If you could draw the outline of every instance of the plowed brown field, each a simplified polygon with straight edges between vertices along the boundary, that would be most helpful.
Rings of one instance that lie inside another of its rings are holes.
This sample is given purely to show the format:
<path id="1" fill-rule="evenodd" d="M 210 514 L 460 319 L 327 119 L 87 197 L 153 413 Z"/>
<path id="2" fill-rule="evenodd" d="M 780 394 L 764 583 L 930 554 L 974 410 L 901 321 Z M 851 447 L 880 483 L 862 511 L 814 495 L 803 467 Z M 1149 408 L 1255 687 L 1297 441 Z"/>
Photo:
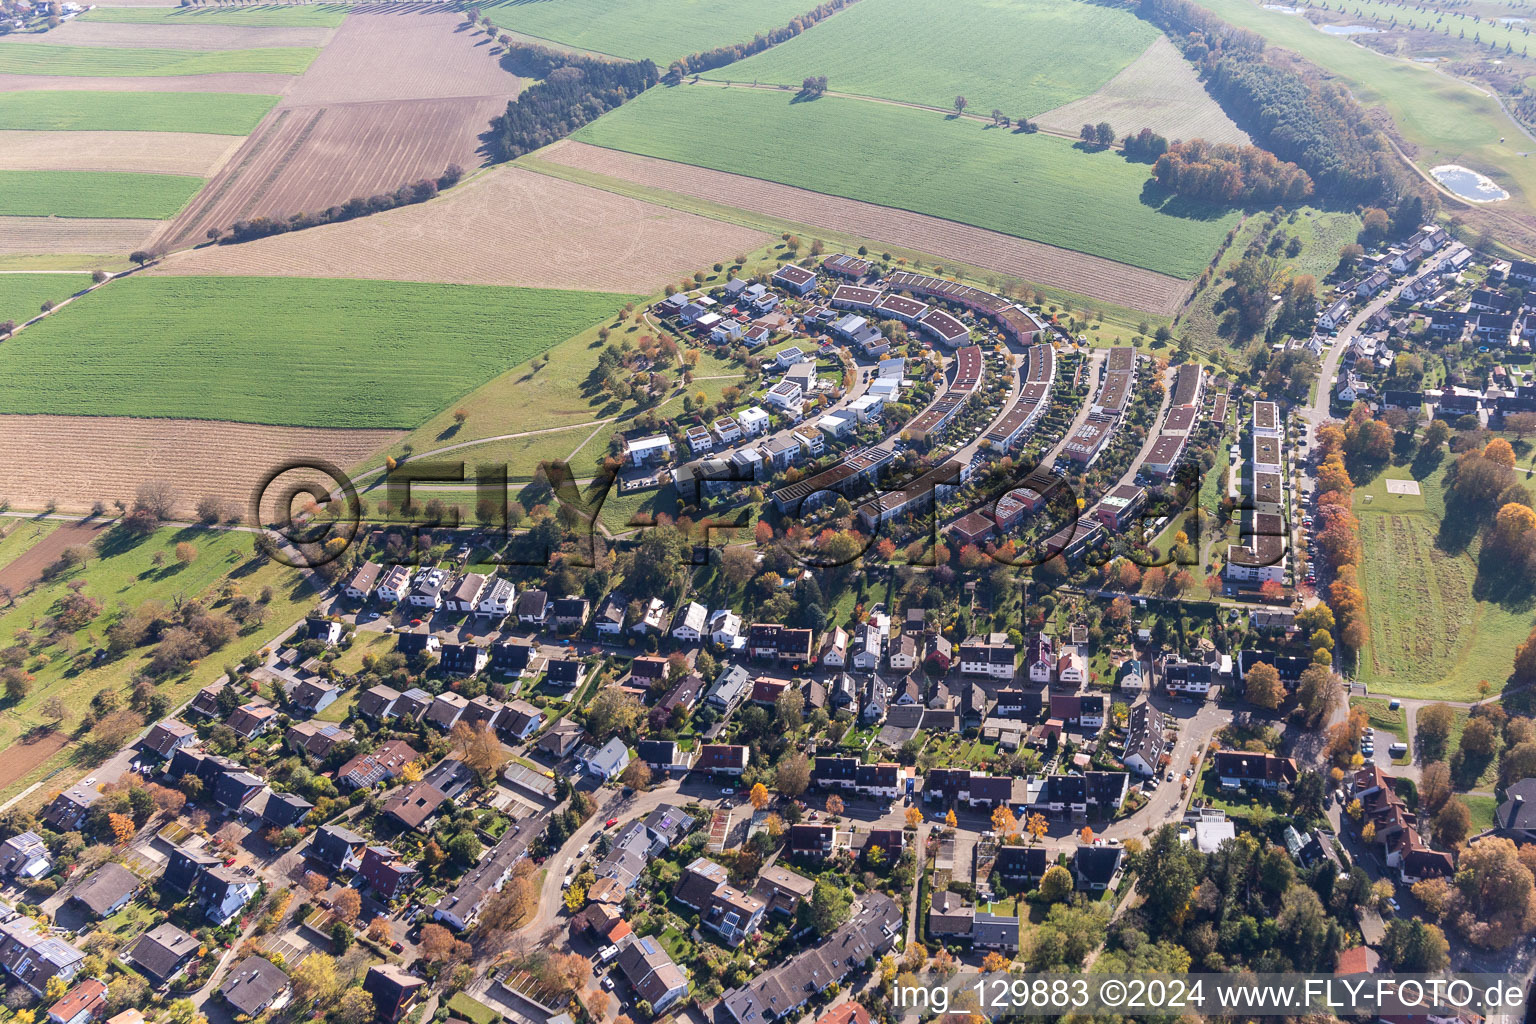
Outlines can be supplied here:
<path id="1" fill-rule="evenodd" d="M 38 508 L 53 499 L 62 511 L 86 512 L 97 501 L 131 500 L 139 485 L 150 480 L 170 482 L 180 497 L 182 514 L 191 515 L 198 499 L 214 495 L 248 508 L 255 489 L 268 473 L 292 460 L 322 459 L 341 467 L 354 465 L 403 436 L 400 431 L 291 428 L 223 422 L 112 417 L 0 415 L 0 476 L 7 497 L 18 508 Z"/>
<path id="2" fill-rule="evenodd" d="M 260 95 L 274 95 L 290 79 L 285 76 L 250 73 L 225 73 L 205 75 L 150 77 L 99 77 L 24 75 L 0 75 L 0 91 L 186 92 L 217 93 L 240 93 Z"/>
<path id="3" fill-rule="evenodd" d="M 263 123 L 219 174 L 168 230 L 163 240 L 174 245 L 201 240 L 209 227 L 227 229 L 241 219 L 321 211 L 357 196 L 366 197 L 423 178 L 436 178 L 452 163 L 468 169 L 480 165 L 478 134 L 505 105 L 504 98 L 468 98 L 277 108 Z"/>
<path id="4" fill-rule="evenodd" d="M 470 170 L 483 162 L 479 137 L 519 90 L 519 78 L 501 69 L 484 36 L 467 30 L 460 13 L 404 7 L 390 13 L 353 11 L 335 32 L 314 63 L 287 87 L 282 101 L 189 207 L 156 239 L 160 245 L 175 246 L 201 241 L 209 228 L 229 229 L 238 220 L 314 212 L 423 178 L 437 178 L 450 163 Z"/>
<path id="5" fill-rule="evenodd" d="M 0 217 L 0 254 L 89 254 L 126 253 L 145 244 L 154 233 L 163 226 L 163 222 L 150 220 L 19 217 Z"/>
<path id="6" fill-rule="evenodd" d="M 0 567 L 0 587 L 5 587 L 13 594 L 19 594 L 42 577 L 44 570 L 56 561 L 66 548 L 88 544 L 95 540 L 103 528 L 104 524 L 67 523 L 59 527 L 10 562 Z"/>
<path id="7" fill-rule="evenodd" d="M 286 103 L 299 105 L 437 98 L 500 96 L 503 104 L 517 94 L 518 78 L 501 69 L 486 35 L 465 28 L 463 15 L 449 11 L 425 11 L 416 7 L 393 13 L 351 13 L 310 68 L 288 89 Z"/>
<path id="8" fill-rule="evenodd" d="M 1177 278 L 955 222 L 756 179 L 564 140 L 538 153 L 540 159 L 726 205 L 918 250 L 1060 289 L 1149 312 L 1169 314 L 1178 309 L 1190 285 Z"/>
<path id="9" fill-rule="evenodd" d="M 316 47 L 324 45 L 333 30 L 325 27 L 266 27 L 195 24 L 137 24 L 71 20 L 42 34 L 16 34 L 0 37 L 0 41 L 18 41 L 54 45 L 179 49 L 198 51 L 271 47 Z"/>
<path id="10" fill-rule="evenodd" d="M 691 215 L 515 167 L 503 167 L 455 189 L 438 200 L 351 221 L 235 245 L 206 247 L 176 255 L 155 269 L 155 273 L 338 277 L 562 288 L 648 293 L 698 268 L 765 244 L 769 237 L 749 229 Z"/>
<path id="11" fill-rule="evenodd" d="M 0 131 L 0 169 L 35 170 L 105 171 L 181 174 L 208 177 L 217 171 L 243 142 L 243 137 L 188 133 L 133 131 L 78 131 L 72 132 Z"/>

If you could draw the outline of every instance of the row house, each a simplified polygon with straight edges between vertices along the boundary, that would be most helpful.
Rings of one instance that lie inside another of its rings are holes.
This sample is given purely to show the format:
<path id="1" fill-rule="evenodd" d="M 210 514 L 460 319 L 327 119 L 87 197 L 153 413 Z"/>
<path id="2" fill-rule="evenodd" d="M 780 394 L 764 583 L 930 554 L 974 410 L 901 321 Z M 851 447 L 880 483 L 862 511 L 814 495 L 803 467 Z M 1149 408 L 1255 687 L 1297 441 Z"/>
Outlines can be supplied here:
<path id="1" fill-rule="evenodd" d="M 814 760 L 813 783 L 823 789 L 835 789 L 874 799 L 895 800 L 901 793 L 903 771 L 898 763 L 863 764 L 856 757 L 819 756 Z"/>
<path id="2" fill-rule="evenodd" d="M 1090 820 L 1109 820 L 1119 812 L 1129 791 L 1129 773 L 1091 771 L 1081 775 L 1050 775 L 1041 780 L 1031 780 L 1028 786 L 1028 808 L 1030 814 L 1039 813 L 1050 819 L 1080 822 Z"/>
<path id="3" fill-rule="evenodd" d="M 1236 750 L 1218 750 L 1214 757 L 1215 771 L 1224 789 L 1253 788 L 1276 790 L 1288 788 L 1297 779 L 1297 768 L 1294 759 L 1281 757 L 1273 754 Z"/>
<path id="4" fill-rule="evenodd" d="M 1011 680 L 1015 673 L 1016 648 L 1000 633 L 994 633 L 986 637 L 975 636 L 967 639 L 960 645 L 959 654 L 960 670 L 962 674 L 980 676 L 1002 680 Z"/>

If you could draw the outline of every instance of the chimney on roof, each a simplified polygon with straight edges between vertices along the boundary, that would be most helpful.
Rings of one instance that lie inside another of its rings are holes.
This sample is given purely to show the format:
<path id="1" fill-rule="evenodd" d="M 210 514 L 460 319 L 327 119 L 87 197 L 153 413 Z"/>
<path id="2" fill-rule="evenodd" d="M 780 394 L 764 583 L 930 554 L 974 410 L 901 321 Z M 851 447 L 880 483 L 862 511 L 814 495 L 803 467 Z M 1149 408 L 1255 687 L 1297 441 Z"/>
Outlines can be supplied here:
<path id="1" fill-rule="evenodd" d="M 1509 822 L 1507 827 L 1513 828 L 1519 817 L 1520 812 L 1523 806 L 1524 798 L 1522 794 L 1515 794 L 1512 800 L 1512 804 Z"/>

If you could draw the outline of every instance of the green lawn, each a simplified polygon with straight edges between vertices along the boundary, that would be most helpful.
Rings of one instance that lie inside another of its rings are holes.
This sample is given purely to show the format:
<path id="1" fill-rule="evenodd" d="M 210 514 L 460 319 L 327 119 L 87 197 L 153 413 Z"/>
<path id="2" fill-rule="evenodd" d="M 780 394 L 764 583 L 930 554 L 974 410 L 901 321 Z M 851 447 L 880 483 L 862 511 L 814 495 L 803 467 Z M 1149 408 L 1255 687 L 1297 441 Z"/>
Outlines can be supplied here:
<path id="1" fill-rule="evenodd" d="M 118 172 L 37 171 L 0 170 L 0 216 L 50 216 L 74 218 L 135 218 L 159 220 L 172 218 L 204 185 L 203 179 L 191 176 Z"/>
<path id="2" fill-rule="evenodd" d="M 618 309 L 629 297 L 601 293 L 453 285 L 320 279 L 136 277 L 111 284 L 0 346 L 0 411 L 207 418 L 287 425 L 350 427 L 413 427 L 495 375 L 529 359 Z"/>
<path id="3" fill-rule="evenodd" d="M 1301 17 L 1271 10 L 1250 0 L 1196 0 L 1230 23 L 1258 32 L 1272 43 L 1290 49 L 1339 77 L 1363 107 L 1384 106 L 1422 168 L 1454 162 L 1482 171 L 1514 194 L 1522 194 L 1527 203 L 1536 198 L 1536 168 L 1524 155 L 1530 141 L 1493 97 L 1422 64 L 1390 58 L 1341 37 L 1322 33 Z M 1402 21 L 1415 16 L 1400 6 L 1392 10 Z"/>
<path id="4" fill-rule="evenodd" d="M 17 596 L 14 605 L 0 611 L 0 648 L 13 646 L 24 631 L 32 636 L 23 666 L 33 677 L 31 689 L 19 702 L 6 701 L 0 720 L 0 749 L 12 747 L 21 735 L 47 721 L 41 709 L 51 698 L 58 697 L 66 707 L 63 730 L 70 734 L 86 714 L 91 697 L 105 689 L 126 693 L 131 679 L 146 666 L 152 647 L 146 646 L 93 665 L 90 654 L 105 642 L 106 630 L 125 607 L 134 608 L 150 601 L 169 607 L 181 599 L 199 599 L 209 606 L 223 607 L 218 592 L 226 579 L 253 599 L 271 587 L 265 622 L 180 674 L 164 678 L 154 687 L 175 706 L 223 674 L 223 666 L 260 647 L 295 621 L 314 603 L 315 595 L 295 570 L 273 563 L 251 564 L 251 536 L 236 532 L 165 528 L 139 541 L 108 532 L 101 549 L 94 551 L 86 564 Z M 100 615 L 59 643 L 36 628 L 74 584 L 83 581 L 82 592 L 102 605 Z M 0 796 L 11 795 L 53 770 L 72 766 L 73 744 L 37 763 L 24 777 L 13 782 Z M 173 550 L 184 541 L 197 550 L 190 564 L 180 565 Z M 57 776 L 48 783 L 55 789 L 71 784 L 67 776 Z M 91 763 L 72 767 L 75 778 L 95 767 Z"/>
<path id="5" fill-rule="evenodd" d="M 467 1020 L 472 1024 L 497 1024 L 502 1018 L 502 1013 L 461 991 L 454 994 L 448 1001 L 447 1006 L 455 1015 Z"/>
<path id="6" fill-rule="evenodd" d="M 1190 217 L 1175 215 L 1186 207 L 1177 202 L 1158 206 L 1144 190 L 1149 170 L 1112 152 L 1085 153 L 1066 140 L 1048 136 L 1016 134 L 934 113 L 852 99 L 826 98 L 795 104 L 787 93 L 698 85 L 655 89 L 581 129 L 574 137 L 592 144 L 733 172 L 971 224 L 1186 278 L 1196 275 L 1205 264 L 1238 215 L 1189 206 Z"/>
<path id="7" fill-rule="evenodd" d="M 300 5 L 266 4 L 244 7 L 94 7 L 79 20 L 121 23 L 184 24 L 204 24 L 261 27 L 334 27 L 340 25 L 350 8 L 347 4 L 324 3 Z"/>
<path id="8" fill-rule="evenodd" d="M 755 35 L 783 26 L 817 5 L 809 0 L 563 0 L 545 3 L 529 3 L 524 0 L 493 0 L 476 6 L 500 28 L 572 47 L 634 59 L 650 58 L 663 68 L 674 59 L 732 44 L 750 42 Z"/>
<path id="9" fill-rule="evenodd" d="M 1397 696 L 1455 700 L 1477 699 L 1479 682 L 1487 680 L 1496 691 L 1503 686 L 1511 670 L 1514 649 L 1531 631 L 1532 616 L 1472 596 L 1476 575 L 1475 550 L 1454 555 L 1437 547 L 1436 540 L 1443 505 L 1442 468 L 1420 482 L 1423 496 L 1387 497 L 1381 478 L 1356 492 L 1355 509 L 1360 521 L 1364 553 L 1362 583 L 1367 597 L 1370 641 L 1360 655 L 1359 676 L 1373 692 Z"/>
<path id="10" fill-rule="evenodd" d="M 1093 5 L 1075 0 L 923 0 L 864 0 L 791 40 L 742 61 L 707 73 L 708 78 L 798 86 L 807 75 L 827 75 L 830 90 L 949 108 L 958 94 L 966 95 L 972 113 L 1000 108 L 1011 116 L 1032 116 L 1092 93 L 1139 56 L 1155 40 L 1158 31 L 1127 8 Z M 893 44 L 897 40 L 921 40 L 921 60 L 898 59 Z"/>
<path id="11" fill-rule="evenodd" d="M 0 91 L 0 130 L 58 131 L 63 130 L 130 130 L 239 135 L 248 135 L 277 101 L 277 96 L 231 93 L 186 93 L 59 91 Z"/>
<path id="12" fill-rule="evenodd" d="M 1469 794 L 1462 794 L 1461 798 L 1471 813 L 1471 831 L 1473 835 L 1489 829 L 1493 826 L 1498 804 L 1497 798 L 1489 795 Z"/>
<path id="13" fill-rule="evenodd" d="M 91 279 L 89 274 L 0 274 L 0 322 L 8 321 L 23 322 L 39 313 L 42 303 L 46 301 L 57 302 L 90 285 Z"/>
<path id="14" fill-rule="evenodd" d="M 136 76 L 183 76 L 222 73 L 265 73 L 277 75 L 294 75 L 302 73 L 319 53 L 318 49 L 310 47 L 280 47 L 211 51 L 198 51 L 166 49 L 58 46 L 27 43 L 8 43 L 0 46 L 0 73 L 69 76 L 125 77 Z"/>

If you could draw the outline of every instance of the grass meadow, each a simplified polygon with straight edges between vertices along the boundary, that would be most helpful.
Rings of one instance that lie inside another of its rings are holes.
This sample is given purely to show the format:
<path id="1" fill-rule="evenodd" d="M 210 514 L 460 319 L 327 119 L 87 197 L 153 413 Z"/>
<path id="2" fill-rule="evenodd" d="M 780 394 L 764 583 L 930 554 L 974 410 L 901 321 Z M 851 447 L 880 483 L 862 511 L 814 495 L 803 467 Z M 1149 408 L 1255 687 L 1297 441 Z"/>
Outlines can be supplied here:
<path id="1" fill-rule="evenodd" d="M 340 427 L 414 427 L 488 380 L 617 311 L 631 297 L 598 293 L 454 285 L 318 279 L 133 277 L 105 287 L 0 346 L 0 410 L 8 412 L 184 417 L 274 424 Z"/>
<path id="2" fill-rule="evenodd" d="M 13 321 L 20 323 L 39 313 L 41 305 L 46 301 L 57 302 L 88 286 L 92 282 L 89 274 L 0 274 L 0 322 Z"/>
<path id="3" fill-rule="evenodd" d="M 722 46 L 751 40 L 755 35 L 783 26 L 815 5 L 801 0 L 665 0 L 561 0 L 557 3 L 528 3 L 523 0 L 491 0 L 477 7 L 500 28 L 567 46 L 632 59 L 650 58 L 663 68 L 674 59 Z"/>
<path id="4" fill-rule="evenodd" d="M 592 144 L 757 177 L 849 198 L 941 217 L 1185 278 L 1199 274 L 1238 214 L 1174 202 L 1164 206 L 1144 191 L 1149 170 L 1112 152 L 1086 153 L 1064 139 L 1041 135 L 1024 135 L 934 113 L 857 100 L 828 97 L 796 104 L 787 93 L 697 85 L 653 90 L 581 129 L 574 137 Z"/>
<path id="5" fill-rule="evenodd" d="M 1362 585 L 1367 596 L 1370 641 L 1359 657 L 1358 676 L 1374 693 L 1431 699 L 1478 700 L 1478 684 L 1486 680 L 1495 692 L 1502 689 L 1510 673 L 1514 650 L 1531 631 L 1531 615 L 1474 598 L 1473 585 L 1477 574 L 1476 549 L 1456 554 L 1441 549 L 1436 542 L 1443 510 L 1443 467 L 1419 481 L 1423 496 L 1387 496 L 1383 482 L 1389 476 L 1407 476 L 1405 468 L 1394 467 L 1355 493 L 1355 509 L 1360 521 L 1364 555 Z"/>
<path id="6" fill-rule="evenodd" d="M 0 74 L 113 77 L 154 76 L 183 76 L 222 73 L 265 73 L 277 75 L 295 75 L 303 72 L 319 53 L 318 49 L 310 47 L 279 47 L 213 51 L 44 45 L 27 43 L 0 44 Z"/>
<path id="7" fill-rule="evenodd" d="M 1143 52 L 1156 38 L 1158 30 L 1126 9 L 1094 5 L 1074 0 L 1033 0 L 1027 5 L 1011 0 L 863 0 L 788 42 L 706 74 L 706 78 L 798 86 L 807 75 L 827 75 L 830 90 L 947 108 L 960 93 L 968 97 L 971 111 L 987 113 L 998 107 L 1011 116 L 1033 116 L 1094 92 Z M 894 59 L 893 39 L 922 40 L 921 60 Z"/>
<path id="8" fill-rule="evenodd" d="M 256 599 L 267 586 L 273 590 L 264 624 L 241 635 L 222 651 L 204 659 L 185 672 L 160 682 L 156 688 L 176 705 L 223 674 L 223 666 L 254 650 L 302 616 L 315 597 L 297 571 L 274 563 L 251 563 L 251 536 L 240 532 L 166 528 L 136 542 L 109 530 L 86 563 L 17 595 L 14 603 L 0 611 L 0 647 L 11 647 L 23 632 L 31 634 L 24 666 L 35 678 L 30 692 L 19 701 L 6 700 L 0 720 L 0 748 L 12 747 L 28 731 L 47 722 L 40 709 L 50 699 L 58 696 L 67 710 L 61 729 L 70 733 L 87 712 L 90 699 L 103 690 L 125 691 L 132 677 L 145 667 L 151 647 L 140 648 L 122 657 L 76 667 L 74 653 L 92 651 L 105 640 L 106 629 L 124 607 L 133 608 L 148 600 L 170 605 L 178 599 L 200 599 L 213 606 L 222 602 L 218 592 L 226 582 L 232 582 L 245 594 Z M 83 580 L 83 593 L 100 602 L 103 612 L 60 644 L 49 644 L 35 625 L 47 617 L 73 584 Z M 54 768 L 69 766 L 71 752 L 67 746 L 0 794 L 10 795 Z M 183 566 L 173 554 L 177 544 L 186 541 L 196 549 L 196 558 Z"/>
<path id="9" fill-rule="evenodd" d="M 259 27 L 335 27 L 341 24 L 350 8 L 347 4 L 324 3 L 311 5 L 266 4 L 244 7 L 95 7 L 82 16 L 80 20 L 118 23 L 151 24 L 222 25 Z"/>
<path id="10" fill-rule="evenodd" d="M 204 180 L 194 176 L 119 172 L 41 171 L 0 170 L 0 216 L 51 216 L 75 218 L 136 218 L 160 220 L 174 216 L 202 187 Z"/>
<path id="11" fill-rule="evenodd" d="M 1513 194 L 1520 194 L 1528 204 L 1536 199 L 1536 167 L 1524 156 L 1530 145 L 1523 131 L 1492 96 L 1423 64 L 1387 57 L 1342 37 L 1324 34 L 1301 17 L 1271 10 L 1251 0 L 1197 0 L 1200 4 L 1230 23 L 1258 32 L 1272 43 L 1291 50 L 1339 77 L 1364 107 L 1383 105 L 1420 166 L 1425 169 L 1445 163 L 1461 163 L 1489 175 Z M 1422 17 L 1397 8 L 1398 18 Z M 1447 19 L 1464 26 L 1466 21 Z"/>
<path id="12" fill-rule="evenodd" d="M 248 135 L 278 100 L 277 96 L 230 93 L 176 93 L 89 91 L 0 91 L 0 130 L 63 131 L 149 131 L 236 135 Z"/>

